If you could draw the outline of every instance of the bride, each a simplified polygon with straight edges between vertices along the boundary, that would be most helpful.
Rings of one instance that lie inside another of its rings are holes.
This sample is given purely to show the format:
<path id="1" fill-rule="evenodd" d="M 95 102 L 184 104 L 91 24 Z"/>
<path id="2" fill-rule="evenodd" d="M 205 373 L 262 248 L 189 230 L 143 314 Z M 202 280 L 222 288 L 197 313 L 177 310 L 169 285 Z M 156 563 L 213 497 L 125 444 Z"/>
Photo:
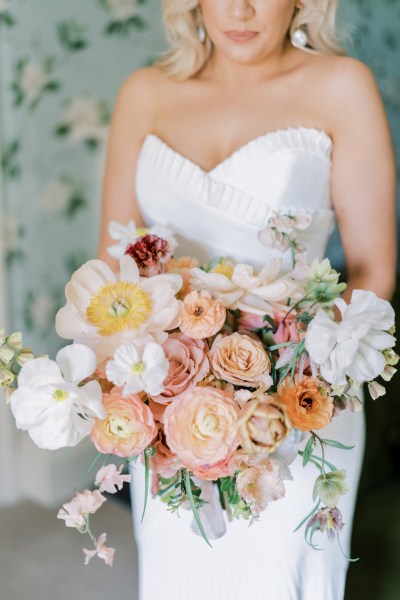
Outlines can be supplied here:
<path id="1" fill-rule="evenodd" d="M 261 267 L 274 253 L 258 244 L 257 232 L 265 226 L 272 212 L 298 207 L 309 210 L 314 218 L 302 241 L 307 246 L 308 258 L 322 257 L 336 216 L 344 249 L 349 285 L 344 297 L 348 301 L 354 288 L 370 289 L 383 298 L 390 299 L 394 284 L 395 246 L 395 166 L 391 138 L 383 106 L 372 74 L 361 62 L 342 56 L 335 29 L 337 0 L 163 0 L 164 18 L 171 49 L 152 67 L 133 72 L 122 85 L 112 118 L 104 183 L 100 257 L 116 268 L 106 249 L 112 242 L 107 231 L 109 221 L 166 224 L 178 234 L 180 255 L 191 254 L 206 260 L 218 254 Z M 143 468 L 136 465 L 132 485 L 135 528 L 139 554 L 140 600 L 338 600 L 343 599 L 347 562 L 336 544 L 317 542 L 326 547 L 320 553 L 308 547 L 302 535 L 292 531 L 312 507 L 312 477 L 295 461 L 292 468 L 294 480 L 287 482 L 285 499 L 272 503 L 250 529 L 244 521 L 230 522 L 226 536 L 213 541 L 213 550 L 190 530 L 191 515 L 184 510 L 180 519 L 168 512 L 158 497 L 151 500 L 143 524 L 139 524 L 143 494 Z M 352 489 L 340 502 L 345 525 L 342 535 L 343 552 L 350 554 L 351 527 L 364 443 L 364 415 L 345 411 L 325 428 L 323 435 L 357 447 L 344 455 L 333 448 L 329 459 L 345 466 Z"/>

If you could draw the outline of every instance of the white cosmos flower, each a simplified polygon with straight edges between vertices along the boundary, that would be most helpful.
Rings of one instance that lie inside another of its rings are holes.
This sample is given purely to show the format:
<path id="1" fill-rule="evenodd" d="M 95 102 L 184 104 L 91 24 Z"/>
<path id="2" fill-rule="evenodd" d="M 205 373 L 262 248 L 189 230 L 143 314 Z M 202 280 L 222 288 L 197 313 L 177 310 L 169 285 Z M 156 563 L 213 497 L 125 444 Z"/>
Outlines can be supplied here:
<path id="1" fill-rule="evenodd" d="M 382 351 L 394 346 L 395 338 L 387 332 L 394 324 L 394 312 L 389 302 L 378 298 L 373 292 L 361 290 L 354 290 L 349 306 L 343 299 L 337 299 L 336 303 L 342 315 L 342 320 L 339 324 L 335 322 L 321 309 L 309 325 L 305 340 L 306 348 L 312 360 L 319 366 L 322 376 L 330 383 L 336 386 L 346 385 L 348 377 L 359 384 L 375 379 L 384 371 L 386 362 Z"/>
<path id="2" fill-rule="evenodd" d="M 106 367 L 106 374 L 108 379 L 116 385 L 120 387 L 124 386 L 122 394 L 127 395 L 143 391 L 151 395 L 159 395 L 164 389 L 163 383 L 168 373 L 169 366 L 169 362 L 166 357 L 163 349 L 159 344 L 151 343 L 146 344 L 144 350 L 139 348 L 133 342 L 127 342 L 118 348 L 114 355 L 114 359 L 107 362 Z"/>
<path id="3" fill-rule="evenodd" d="M 61 349 L 56 356 L 56 361 L 41 357 L 33 359 L 24 364 L 18 377 L 18 387 L 11 396 L 11 409 L 19 429 L 26 430 L 37 446 L 46 449 L 56 449 L 68 446 L 74 446 L 90 433 L 96 418 L 104 419 L 105 413 L 102 403 L 102 393 L 100 385 L 97 381 L 91 381 L 83 385 L 78 385 L 93 373 L 96 367 L 95 355 L 90 348 L 79 344 L 72 344 Z"/>
<path id="4" fill-rule="evenodd" d="M 204 289 L 221 300 L 226 308 L 237 308 L 248 313 L 263 315 L 272 310 L 284 310 L 288 299 L 297 296 L 297 283 L 288 276 L 279 277 L 282 262 L 279 258 L 268 262 L 257 275 L 252 267 L 246 264 L 238 264 L 231 269 L 231 274 L 226 268 L 223 273 L 218 271 L 218 265 L 214 272 L 206 272 L 198 268 L 194 268 L 190 270 L 192 276 L 191 285 L 196 289 Z"/>
<path id="5" fill-rule="evenodd" d="M 111 357 L 119 346 L 128 341 L 132 341 L 141 346 L 150 341 L 162 343 L 167 339 L 166 331 L 178 326 L 182 304 L 174 297 L 182 285 L 182 276 L 174 274 L 160 274 L 148 278 L 140 277 L 138 267 L 131 256 L 123 256 L 120 260 L 120 271 L 116 275 L 105 262 L 96 259 L 88 261 L 73 274 L 65 289 L 67 304 L 56 314 L 56 331 L 61 337 L 78 341 L 92 347 L 96 353 L 98 361 Z"/>
<path id="6" fill-rule="evenodd" d="M 123 256 L 128 245 L 133 244 L 141 237 L 147 234 L 151 234 L 163 239 L 166 240 L 172 252 L 175 250 L 178 244 L 171 231 L 167 228 L 160 225 L 155 225 L 149 228 L 143 227 L 138 229 L 134 220 L 130 220 L 126 226 L 115 221 L 110 222 L 108 231 L 111 238 L 112 239 L 117 241 L 117 243 L 107 248 L 108 253 L 114 258 L 118 260 Z"/>

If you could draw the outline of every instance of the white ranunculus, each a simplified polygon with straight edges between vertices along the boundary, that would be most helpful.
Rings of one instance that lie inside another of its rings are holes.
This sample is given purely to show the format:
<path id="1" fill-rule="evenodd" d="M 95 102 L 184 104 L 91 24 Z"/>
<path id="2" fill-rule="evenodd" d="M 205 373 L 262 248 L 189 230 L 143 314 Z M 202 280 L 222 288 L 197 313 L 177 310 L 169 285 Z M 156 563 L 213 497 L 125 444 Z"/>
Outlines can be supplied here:
<path id="1" fill-rule="evenodd" d="M 96 259 L 88 261 L 73 274 L 65 289 L 67 304 L 56 314 L 56 331 L 61 337 L 78 341 L 92 347 L 96 353 L 98 361 L 111 357 L 119 346 L 128 341 L 134 341 L 136 345 L 142 346 L 146 343 L 152 341 L 163 343 L 167 337 L 166 331 L 178 326 L 181 310 L 181 302 L 176 299 L 176 294 L 182 286 L 182 276 L 173 274 L 162 274 L 149 277 L 141 277 L 135 261 L 129 256 L 123 256 L 120 261 L 120 272 L 115 274 L 105 262 Z"/>
<path id="2" fill-rule="evenodd" d="M 190 272 L 192 276 L 191 285 L 196 289 L 206 290 L 221 300 L 226 308 L 236 308 L 252 314 L 264 315 L 272 310 L 284 310 L 288 299 L 295 297 L 298 291 L 296 282 L 288 276 L 279 276 L 281 265 L 281 259 L 275 259 L 268 262 L 258 274 L 254 273 L 253 267 L 245 264 L 239 264 L 234 267 L 231 276 L 216 272 L 206 272 L 198 268 L 193 268 Z"/>
<path id="3" fill-rule="evenodd" d="M 38 201 L 48 214 L 57 214 L 65 211 L 71 198 L 72 190 L 71 186 L 60 180 L 56 180 L 49 182 L 46 188 Z"/>
<path id="4" fill-rule="evenodd" d="M 114 18 L 117 20 L 123 21 L 128 19 L 137 14 L 138 10 L 138 0 L 107 0 L 107 4 L 110 9 L 113 13 Z"/>
<path id="5" fill-rule="evenodd" d="M 141 237 L 147 234 L 155 235 L 167 241 L 172 253 L 177 246 L 177 242 L 171 231 L 167 228 L 160 225 L 155 225 L 150 228 L 138 228 L 133 220 L 130 220 L 127 225 L 123 225 L 115 221 L 111 221 L 109 225 L 109 236 L 118 243 L 115 244 L 107 248 L 108 253 L 114 258 L 118 260 L 123 256 L 128 245 L 133 244 Z"/>
<path id="6" fill-rule="evenodd" d="M 107 362 L 106 367 L 106 373 L 108 380 L 120 387 L 124 386 L 122 394 L 127 395 L 143 391 L 151 395 L 156 395 L 161 394 L 164 389 L 163 383 L 168 373 L 169 367 L 169 362 L 166 357 L 163 348 L 159 344 L 153 343 L 149 343 L 142 349 L 138 348 L 133 342 L 127 342 L 118 348 L 114 355 L 114 359 Z"/>
<path id="7" fill-rule="evenodd" d="M 24 65 L 22 69 L 20 83 L 21 90 L 22 90 L 28 103 L 33 102 L 38 99 L 44 87 L 49 82 L 49 77 L 40 64 L 32 62 L 29 62 Z"/>
<path id="8" fill-rule="evenodd" d="M 96 418 L 104 419 L 105 413 L 102 403 L 102 393 L 100 385 L 97 381 L 90 381 L 83 385 L 79 385 L 83 380 L 92 375 L 96 367 L 95 355 L 90 348 L 79 344 L 72 344 L 61 349 L 56 356 L 56 361 L 41 357 L 33 359 L 24 364 L 18 377 L 18 387 L 11 397 L 11 409 L 19 429 L 27 430 L 34 443 L 41 448 L 52 450 L 68 446 L 74 446 L 90 433 Z"/>
<path id="9" fill-rule="evenodd" d="M 336 386 L 346 385 L 348 377 L 359 384 L 375 379 L 384 371 L 386 362 L 382 351 L 394 346 L 395 338 L 387 332 L 394 324 L 394 312 L 389 302 L 378 298 L 374 293 L 362 290 L 354 290 L 349 306 L 343 299 L 337 299 L 336 303 L 342 315 L 342 320 L 339 324 L 335 322 L 322 310 L 318 311 L 315 317 L 309 325 L 305 339 L 306 348 L 312 360 L 319 366 L 322 376 L 330 383 Z"/>

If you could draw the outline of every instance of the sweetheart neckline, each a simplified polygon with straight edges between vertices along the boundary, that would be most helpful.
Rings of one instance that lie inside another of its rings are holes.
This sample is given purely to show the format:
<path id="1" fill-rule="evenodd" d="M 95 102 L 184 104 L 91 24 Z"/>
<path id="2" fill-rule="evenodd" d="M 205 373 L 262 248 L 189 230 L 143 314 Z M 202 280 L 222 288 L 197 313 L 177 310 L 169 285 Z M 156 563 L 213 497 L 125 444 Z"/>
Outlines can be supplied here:
<path id="1" fill-rule="evenodd" d="M 255 137 L 244 143 L 209 170 L 205 170 L 198 164 L 188 157 L 176 150 L 159 136 L 157 134 L 150 132 L 144 138 L 142 146 L 139 152 L 140 153 L 147 140 L 152 138 L 165 147 L 171 152 L 182 159 L 182 160 L 191 164 L 206 176 L 210 176 L 216 171 L 252 146 L 252 145 L 261 141 L 277 137 L 282 134 L 300 133 L 305 132 L 310 133 L 314 133 L 318 135 L 322 135 L 325 139 L 329 141 L 331 148 L 333 145 L 333 139 L 327 132 L 321 129 L 313 127 L 300 127 L 278 128 Z"/>

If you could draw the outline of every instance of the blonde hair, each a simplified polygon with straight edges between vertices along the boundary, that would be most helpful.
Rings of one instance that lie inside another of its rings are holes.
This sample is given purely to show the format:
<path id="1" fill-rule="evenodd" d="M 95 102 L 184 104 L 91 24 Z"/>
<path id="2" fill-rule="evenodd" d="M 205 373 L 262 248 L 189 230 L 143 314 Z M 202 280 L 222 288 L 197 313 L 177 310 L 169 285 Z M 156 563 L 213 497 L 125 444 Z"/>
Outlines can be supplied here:
<path id="1" fill-rule="evenodd" d="M 166 37 L 170 45 L 170 49 L 166 51 L 156 63 L 166 74 L 178 80 L 187 79 L 199 71 L 206 63 L 212 53 L 212 42 L 206 34 L 204 42 L 199 41 L 198 28 L 202 23 L 198 0 L 162 0 L 163 15 Z M 332 55 L 342 55 L 346 53 L 340 45 L 336 24 L 336 17 L 339 0 L 302 0 L 303 7 L 296 11 L 289 30 L 289 36 L 297 29 L 301 28 L 306 31 L 308 38 L 308 43 L 304 50 L 308 52 Z"/>

